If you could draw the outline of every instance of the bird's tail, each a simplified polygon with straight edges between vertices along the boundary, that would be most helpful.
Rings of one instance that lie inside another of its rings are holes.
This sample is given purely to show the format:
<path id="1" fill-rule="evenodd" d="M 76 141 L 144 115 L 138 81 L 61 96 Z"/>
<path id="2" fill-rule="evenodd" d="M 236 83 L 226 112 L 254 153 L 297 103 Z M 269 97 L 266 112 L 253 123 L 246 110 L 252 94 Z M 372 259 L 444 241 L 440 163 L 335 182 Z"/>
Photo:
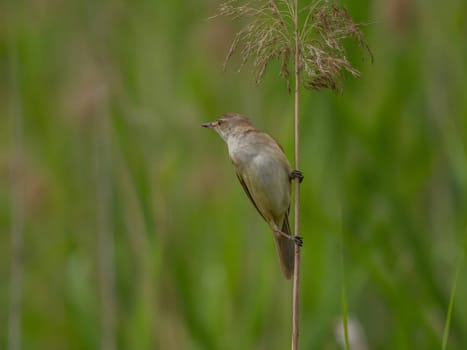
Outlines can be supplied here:
<path id="1" fill-rule="evenodd" d="M 294 269 L 294 260 L 295 242 L 292 240 L 279 234 L 274 233 L 274 238 L 276 247 L 279 257 L 281 267 L 284 274 L 287 279 L 290 279 L 293 273 Z M 291 235 L 291 231 L 290 226 L 288 219 L 288 215 L 286 215 L 282 228 L 282 232 Z"/>

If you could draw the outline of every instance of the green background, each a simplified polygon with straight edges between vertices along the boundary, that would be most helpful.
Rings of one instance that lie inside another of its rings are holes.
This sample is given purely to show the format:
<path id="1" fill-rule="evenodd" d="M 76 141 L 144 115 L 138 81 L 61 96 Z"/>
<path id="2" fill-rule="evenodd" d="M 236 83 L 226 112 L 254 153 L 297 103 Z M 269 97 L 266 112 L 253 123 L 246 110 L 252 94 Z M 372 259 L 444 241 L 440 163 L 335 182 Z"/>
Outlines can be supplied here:
<path id="1" fill-rule="evenodd" d="M 0 349 L 8 347 L 8 328 L 12 315 L 22 315 L 22 349 L 289 349 L 291 322 L 291 284 L 282 277 L 269 230 L 247 199 L 235 177 L 224 143 L 215 133 L 199 126 L 227 111 L 247 114 L 259 128 L 275 136 L 293 160 L 293 100 L 273 63 L 260 86 L 255 86 L 251 65 L 238 74 L 238 56 L 222 71 L 223 61 L 240 23 L 225 18 L 207 19 L 217 12 L 218 1 L 107 0 L 103 1 L 5 0 L 0 5 Z M 392 0 L 364 1 L 348 0 L 344 3 L 356 21 L 370 24 L 362 28 L 375 57 L 373 65 L 352 48 L 349 56 L 362 74 L 361 80 L 344 76 L 344 93 L 303 91 L 301 111 L 301 169 L 306 176 L 301 188 L 302 268 L 301 349 L 340 349 L 337 327 L 342 310 L 342 290 L 352 322 L 353 349 L 441 349 L 442 336 L 456 269 L 460 269 L 447 349 L 467 349 L 467 267 L 462 258 L 467 234 L 467 2 L 463 0 Z M 21 270 L 12 270 L 12 237 L 22 237 Z M 20 280 L 20 312 L 12 310 L 11 280 Z"/>

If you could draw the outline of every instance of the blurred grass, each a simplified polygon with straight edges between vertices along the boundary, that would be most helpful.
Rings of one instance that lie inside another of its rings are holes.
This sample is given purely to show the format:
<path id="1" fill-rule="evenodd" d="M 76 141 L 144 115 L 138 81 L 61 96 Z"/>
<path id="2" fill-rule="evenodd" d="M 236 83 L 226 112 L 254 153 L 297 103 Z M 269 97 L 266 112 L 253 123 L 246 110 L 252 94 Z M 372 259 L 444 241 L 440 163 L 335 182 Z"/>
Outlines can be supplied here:
<path id="1" fill-rule="evenodd" d="M 223 74 L 220 67 L 238 25 L 221 19 L 207 20 L 216 10 L 218 1 L 135 1 L 128 3 L 117 1 L 46 1 L 2 2 L 0 16 L 0 133 L 0 271 L 0 348 L 6 348 L 10 274 L 11 186 L 19 182 L 24 189 L 23 349 L 94 349 L 102 343 L 100 249 L 110 249 L 115 281 L 109 283 L 115 295 L 115 341 L 121 349 L 284 349 L 290 345 L 291 287 L 281 276 L 270 233 L 244 196 L 228 160 L 225 146 L 218 137 L 198 125 L 230 110 L 250 115 L 258 126 L 276 136 L 292 159 L 292 104 L 283 81 L 276 76 L 273 66 L 258 89 L 247 69 L 237 75 L 234 62 Z M 346 79 L 344 94 L 304 93 L 302 109 L 302 170 L 306 176 L 302 188 L 303 269 L 301 346 L 305 349 L 338 349 L 334 326 L 341 313 L 342 267 L 345 273 L 348 315 L 360 323 L 370 349 L 440 349 L 458 253 L 465 241 L 467 222 L 467 46 L 464 36 L 467 30 L 467 4 L 460 0 L 413 2 L 405 0 L 349 2 L 344 3 L 358 21 L 373 23 L 364 29 L 375 56 L 375 63 L 361 62 L 362 80 Z M 459 273 L 447 349 L 464 349 L 467 345 L 467 278 Z M 19 99 L 23 112 L 23 150 L 19 176 L 10 178 L 15 138 L 10 132 L 10 102 Z M 100 181 L 108 188 L 106 215 L 114 248 L 99 245 Z M 13 56 L 17 56 L 18 90 L 8 88 Z M 343 267 L 340 262 L 342 232 L 344 236 Z"/>

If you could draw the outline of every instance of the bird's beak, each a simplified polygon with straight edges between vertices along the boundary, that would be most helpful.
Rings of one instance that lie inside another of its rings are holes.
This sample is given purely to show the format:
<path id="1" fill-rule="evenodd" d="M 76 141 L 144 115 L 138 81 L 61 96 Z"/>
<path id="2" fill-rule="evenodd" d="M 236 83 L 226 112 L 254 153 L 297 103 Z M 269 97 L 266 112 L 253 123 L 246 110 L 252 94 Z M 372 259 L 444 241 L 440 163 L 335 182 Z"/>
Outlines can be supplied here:
<path id="1" fill-rule="evenodd" d="M 215 128 L 218 124 L 218 122 L 216 121 L 214 122 L 206 122 L 201 124 L 202 127 L 209 128 Z"/>

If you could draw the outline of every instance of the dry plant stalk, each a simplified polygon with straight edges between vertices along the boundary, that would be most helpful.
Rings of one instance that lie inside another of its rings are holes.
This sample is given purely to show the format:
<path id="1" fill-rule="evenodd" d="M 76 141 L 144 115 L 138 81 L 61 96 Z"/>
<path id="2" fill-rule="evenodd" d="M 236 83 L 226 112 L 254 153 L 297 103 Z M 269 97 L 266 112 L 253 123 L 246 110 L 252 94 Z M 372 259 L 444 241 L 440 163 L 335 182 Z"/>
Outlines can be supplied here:
<path id="1" fill-rule="evenodd" d="M 237 33 L 228 53 L 224 66 L 234 53 L 239 51 L 242 60 L 239 70 L 241 70 L 248 61 L 252 61 L 255 73 L 255 77 L 257 84 L 261 81 L 270 62 L 277 59 L 280 63 L 280 75 L 287 80 L 289 92 L 292 78 L 289 67 L 293 65 L 295 55 L 297 55 L 299 66 L 299 73 L 301 86 L 310 89 L 330 88 L 336 91 L 342 91 L 342 72 L 346 71 L 356 78 L 360 75 L 359 71 L 353 67 L 346 56 L 346 51 L 344 45 L 345 39 L 354 39 L 363 50 L 373 59 L 372 53 L 364 39 L 359 25 L 354 22 L 346 9 L 324 0 L 315 0 L 298 10 L 298 14 L 302 20 L 298 28 L 298 51 L 295 45 L 295 9 L 293 0 L 253 0 L 249 1 L 229 0 L 220 5 L 217 16 L 226 16 L 236 19 L 246 19 L 245 27 Z"/>

